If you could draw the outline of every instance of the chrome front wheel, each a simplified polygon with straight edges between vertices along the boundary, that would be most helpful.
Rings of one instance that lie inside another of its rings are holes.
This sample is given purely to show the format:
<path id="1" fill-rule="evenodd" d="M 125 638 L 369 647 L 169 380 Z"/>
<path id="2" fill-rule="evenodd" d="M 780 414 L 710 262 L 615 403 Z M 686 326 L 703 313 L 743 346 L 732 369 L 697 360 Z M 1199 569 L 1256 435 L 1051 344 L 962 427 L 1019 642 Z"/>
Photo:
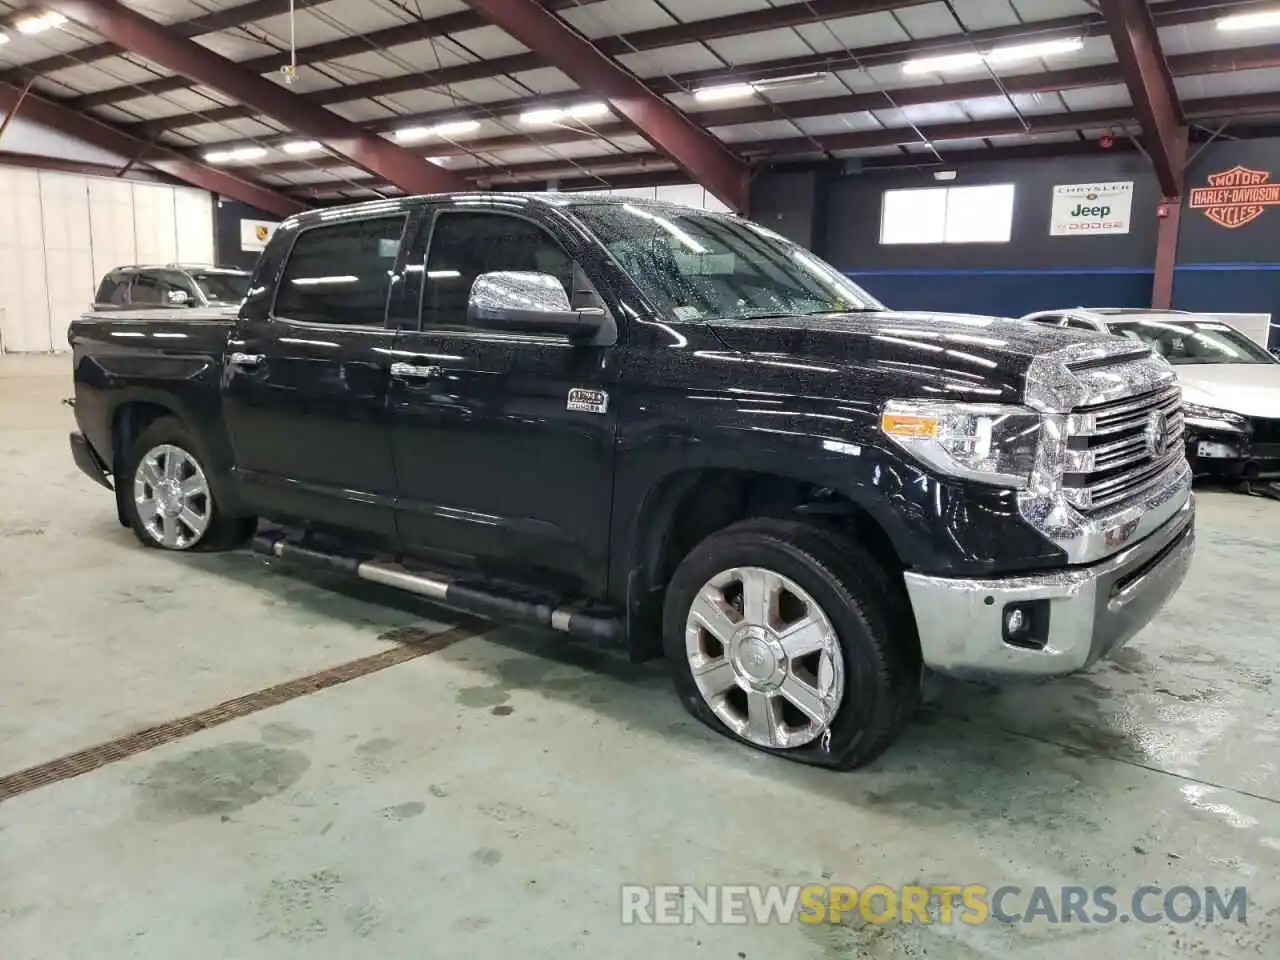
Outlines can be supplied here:
<path id="1" fill-rule="evenodd" d="M 685 627 L 685 652 L 695 686 L 710 710 L 734 733 L 755 745 L 778 749 L 801 747 L 827 734 L 842 703 L 846 680 L 844 657 L 832 622 L 817 601 L 794 581 L 768 568 L 748 566 L 727 569 L 706 580 L 688 610 Z"/>
<path id="2" fill-rule="evenodd" d="M 206 534 L 213 516 L 213 501 L 207 479 L 199 462 L 186 450 L 176 445 L 165 443 L 149 448 L 138 461 L 133 477 L 133 498 L 142 529 L 157 545 L 173 550 L 187 550 L 198 544 Z"/>

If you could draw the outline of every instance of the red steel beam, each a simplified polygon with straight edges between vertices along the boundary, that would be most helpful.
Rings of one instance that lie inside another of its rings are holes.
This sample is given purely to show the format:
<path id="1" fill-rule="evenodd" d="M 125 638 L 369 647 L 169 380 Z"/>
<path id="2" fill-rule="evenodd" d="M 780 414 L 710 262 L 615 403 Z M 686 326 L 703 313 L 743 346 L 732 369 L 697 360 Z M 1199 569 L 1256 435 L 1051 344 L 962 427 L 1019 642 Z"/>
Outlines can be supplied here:
<path id="1" fill-rule="evenodd" d="M 1117 58 L 1144 135 L 1144 144 L 1153 165 L 1164 196 L 1168 198 L 1180 197 L 1182 191 L 1186 138 L 1185 123 L 1170 68 L 1164 57 L 1154 19 L 1145 0 L 1100 0 L 1100 9 L 1105 16 Z"/>
<path id="2" fill-rule="evenodd" d="M 175 185 L 182 185 L 182 181 L 154 170 L 135 167 L 122 171 L 118 167 L 104 164 L 83 162 L 38 155 L 0 151 L 0 166 L 18 167 L 36 170 L 74 174 L 104 178 Z"/>
<path id="3" fill-rule="evenodd" d="M 486 26 L 486 22 L 475 11 L 466 10 L 398 25 L 355 36 L 349 36 L 299 48 L 298 59 L 306 63 L 316 63 L 457 33 Z M 112 88 L 75 98 L 74 107 L 84 109 L 127 101 L 142 95 L 159 95 L 191 87 L 190 81 L 182 76 L 172 76 L 143 83 Z M 238 62 L 241 67 L 258 74 L 272 73 L 292 61 L 289 51 L 281 51 Z M 548 9 L 557 10 L 576 5 L 577 0 L 538 0 Z M 316 3 L 328 0 L 310 0 Z"/>
<path id="4" fill-rule="evenodd" d="M 163 27 L 114 0 L 45 0 L 44 5 L 142 56 L 247 103 L 303 135 L 322 142 L 331 152 L 343 156 L 359 167 L 384 178 L 408 193 L 434 193 L 468 189 L 467 181 L 380 137 L 366 132 L 348 120 L 302 98 L 187 39 L 166 32 Z"/>
<path id="5" fill-rule="evenodd" d="M 204 14 L 195 18 L 170 24 L 167 29 L 186 39 L 236 27 L 256 20 L 277 15 L 282 12 L 279 0 L 252 0 L 237 6 Z M 13 72 L 31 76 L 46 75 L 53 72 L 90 63 L 129 52 L 112 42 L 103 42 L 15 66 Z M 318 5 L 329 0 L 295 0 L 297 9 Z"/>
<path id="6" fill-rule="evenodd" d="M 302 203 L 266 187 L 245 181 L 228 173 L 197 162 L 175 151 L 149 145 L 102 121 L 72 110 L 34 94 L 29 94 L 22 105 L 24 118 L 43 126 L 53 129 L 103 150 L 123 156 L 139 155 L 146 165 L 171 177 L 213 193 L 226 196 L 284 217 L 307 209 Z M 0 109 L 11 112 L 19 99 L 20 89 L 0 82 Z"/>
<path id="7" fill-rule="evenodd" d="M 1106 23 L 1096 15 L 1062 17 L 1023 25 L 974 31 L 961 41 L 953 36 L 887 43 L 841 53 L 786 58 L 724 70 L 720 68 L 646 79 L 646 85 L 659 94 L 670 94 L 717 82 L 755 80 L 798 73 L 866 68 L 894 64 L 914 55 L 936 55 L 1009 43 L 1106 33 Z M 305 95 L 319 104 L 330 104 L 374 96 L 387 96 L 432 84 L 463 82 L 490 73 L 516 72 L 536 66 L 536 55 L 520 54 L 476 64 L 465 64 L 428 75 L 411 75 L 353 85 Z M 425 125 L 479 115 L 500 116 L 538 107 L 565 106 L 585 99 L 582 91 L 514 98 L 470 107 L 448 108 L 360 123 L 364 129 L 381 133 L 404 125 Z M 1280 57 L 1274 44 L 1237 50 L 1227 49 L 1170 57 L 1170 66 L 1177 76 L 1280 67 Z M 1117 65 L 1110 65 L 1034 75 L 1047 83 L 1038 88 L 1033 77 L 1008 77 L 1002 82 L 1009 92 L 1030 92 L 1123 82 Z M 898 103 L 932 103 L 958 99 L 946 91 L 962 88 L 983 91 L 963 96 L 999 95 L 1000 87 L 991 79 L 963 83 L 893 90 L 892 97 Z M 164 130 L 252 115 L 253 111 L 238 105 L 189 115 L 179 115 L 136 124 L 138 135 L 151 139 Z M 1174 0 L 1155 9 L 1157 24 L 1170 25 L 1207 18 L 1214 12 L 1204 10 L 1205 0 Z M 794 117 L 797 106 L 816 101 L 791 101 L 784 110 Z M 87 97 L 72 102 L 83 107 Z M 286 136 L 267 140 L 284 142 Z M 1029 83 L 1028 89 L 1013 89 Z M 1053 77 L 1059 86 L 1047 82 Z"/>
<path id="8" fill-rule="evenodd" d="M 595 40 L 595 47 L 611 55 L 758 32 L 816 21 L 885 10 L 920 3 L 926 0 L 812 0 L 781 7 L 718 17 Z M 482 27 L 488 22 L 472 9 L 300 48 L 297 59 L 306 63 L 317 63 L 381 48 L 387 48 Z M 75 107 L 84 109 L 131 100 L 143 94 L 156 95 L 190 87 L 185 77 L 174 76 L 140 84 L 113 88 L 76 98 Z M 542 57 L 519 54 L 489 61 L 481 76 L 491 76 L 544 66 Z M 442 85 L 477 78 L 454 68 L 417 74 L 414 89 L 427 85 Z M 271 72 L 290 62 L 289 53 L 283 52 L 242 61 L 240 66 L 259 74 Z M 578 6 L 577 0 L 534 0 L 541 8 L 554 11 Z M 431 80 L 432 74 L 450 79 Z"/>
<path id="9" fill-rule="evenodd" d="M 692 113 L 691 118 L 705 128 L 787 119 L 845 115 L 869 110 L 931 104 L 1010 93 L 1027 94 L 1088 87 L 1123 82 L 1118 65 L 1106 64 L 1005 77 L 999 83 L 989 78 L 936 85 L 857 94 L 705 110 Z M 434 156 L 462 155 L 528 145 L 552 146 L 626 134 L 630 130 L 622 124 L 615 123 L 586 127 L 564 127 L 518 135 L 504 135 L 432 147 Z M 1191 53 L 1172 57 L 1168 62 L 1175 75 L 1187 76 L 1255 69 L 1280 69 L 1280 45 L 1267 45 Z M 1202 114 L 1228 116 L 1264 112 L 1273 107 L 1271 95 L 1265 94 L 1197 101 Z M 340 159 L 319 158 L 310 161 L 288 160 L 261 163 L 261 167 L 276 172 L 343 165 Z M 425 124 L 474 115 L 464 112 L 443 110 L 399 117 L 393 125 Z M 494 115 L 514 114 L 532 102 L 519 98 L 487 104 Z M 542 105 L 559 105 L 582 101 L 584 94 L 577 92 L 541 98 Z M 371 125 L 374 129 L 390 129 L 392 121 L 378 121 Z"/>
<path id="10" fill-rule="evenodd" d="M 652 144 L 733 210 L 744 211 L 748 203 L 749 168 L 724 145 L 664 98 L 647 88 L 641 81 L 591 44 L 586 38 L 532 0 L 466 0 L 474 10 L 542 56 L 590 93 L 604 98 Z"/>

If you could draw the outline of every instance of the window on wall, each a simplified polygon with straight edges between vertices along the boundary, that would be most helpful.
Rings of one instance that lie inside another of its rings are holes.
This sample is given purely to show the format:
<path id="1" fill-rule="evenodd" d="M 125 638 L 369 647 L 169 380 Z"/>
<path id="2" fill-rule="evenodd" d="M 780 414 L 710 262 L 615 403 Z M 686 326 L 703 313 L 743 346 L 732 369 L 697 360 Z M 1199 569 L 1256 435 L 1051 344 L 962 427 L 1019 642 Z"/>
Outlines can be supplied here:
<path id="1" fill-rule="evenodd" d="M 1012 183 L 982 186 L 889 190 L 883 195 L 880 241 L 882 245 L 987 243 L 1004 243 L 1010 241 L 1015 188 Z"/>
<path id="2" fill-rule="evenodd" d="M 274 311 L 277 316 L 303 322 L 351 325 L 383 326 L 390 278 L 395 263 L 406 218 L 402 216 L 391 216 L 315 227 L 302 232 L 295 241 L 278 288 Z"/>

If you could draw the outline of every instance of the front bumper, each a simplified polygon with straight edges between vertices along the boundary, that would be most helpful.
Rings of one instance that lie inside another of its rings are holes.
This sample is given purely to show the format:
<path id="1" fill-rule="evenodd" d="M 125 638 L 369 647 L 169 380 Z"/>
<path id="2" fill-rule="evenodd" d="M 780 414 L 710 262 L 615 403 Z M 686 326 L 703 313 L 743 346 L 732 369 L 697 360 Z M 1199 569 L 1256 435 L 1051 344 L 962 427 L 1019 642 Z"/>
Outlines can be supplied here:
<path id="1" fill-rule="evenodd" d="M 106 467 L 83 434 L 76 432 L 71 432 L 69 439 L 73 460 L 84 474 L 108 489 L 113 489 Z"/>
<path id="2" fill-rule="evenodd" d="M 1195 476 L 1219 479 L 1263 479 L 1280 477 L 1280 442 L 1260 441 L 1247 434 L 1189 427 L 1186 451 L 1188 460 Z"/>
<path id="3" fill-rule="evenodd" d="M 914 609 L 925 665 L 942 673 L 969 678 L 1053 677 L 1076 672 L 1121 646 L 1152 619 L 1185 578 L 1194 550 L 1194 500 L 1190 497 L 1175 515 L 1149 536 L 1105 560 L 1087 567 L 1069 567 L 1055 573 L 981 580 L 946 578 L 906 572 L 906 586 Z M 1035 610 L 1040 647 L 1008 643 L 1004 630 L 1006 606 L 1019 603 Z"/>

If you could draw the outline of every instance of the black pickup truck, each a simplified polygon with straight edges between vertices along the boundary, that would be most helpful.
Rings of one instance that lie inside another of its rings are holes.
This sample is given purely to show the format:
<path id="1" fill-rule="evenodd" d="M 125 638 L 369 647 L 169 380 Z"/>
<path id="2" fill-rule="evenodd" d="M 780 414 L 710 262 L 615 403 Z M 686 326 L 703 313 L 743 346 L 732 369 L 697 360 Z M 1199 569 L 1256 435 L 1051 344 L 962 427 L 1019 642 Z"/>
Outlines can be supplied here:
<path id="1" fill-rule="evenodd" d="M 1141 344 L 1005 319 L 891 312 L 831 267 L 769 230 L 734 216 L 584 195 L 475 194 L 391 200 L 297 215 L 281 225 L 260 260 L 237 318 L 195 310 L 93 313 L 73 322 L 76 463 L 115 493 L 119 516 L 147 546 L 177 550 L 253 547 L 403 589 L 460 609 L 624 644 L 636 660 L 666 654 L 682 701 L 700 720 L 749 744 L 796 759 L 845 769 L 869 761 L 891 742 L 917 702 L 927 670 L 969 677 L 1046 677 L 1080 671 L 1144 626 L 1183 580 L 1194 548 L 1193 503 L 1175 371 Z"/>

